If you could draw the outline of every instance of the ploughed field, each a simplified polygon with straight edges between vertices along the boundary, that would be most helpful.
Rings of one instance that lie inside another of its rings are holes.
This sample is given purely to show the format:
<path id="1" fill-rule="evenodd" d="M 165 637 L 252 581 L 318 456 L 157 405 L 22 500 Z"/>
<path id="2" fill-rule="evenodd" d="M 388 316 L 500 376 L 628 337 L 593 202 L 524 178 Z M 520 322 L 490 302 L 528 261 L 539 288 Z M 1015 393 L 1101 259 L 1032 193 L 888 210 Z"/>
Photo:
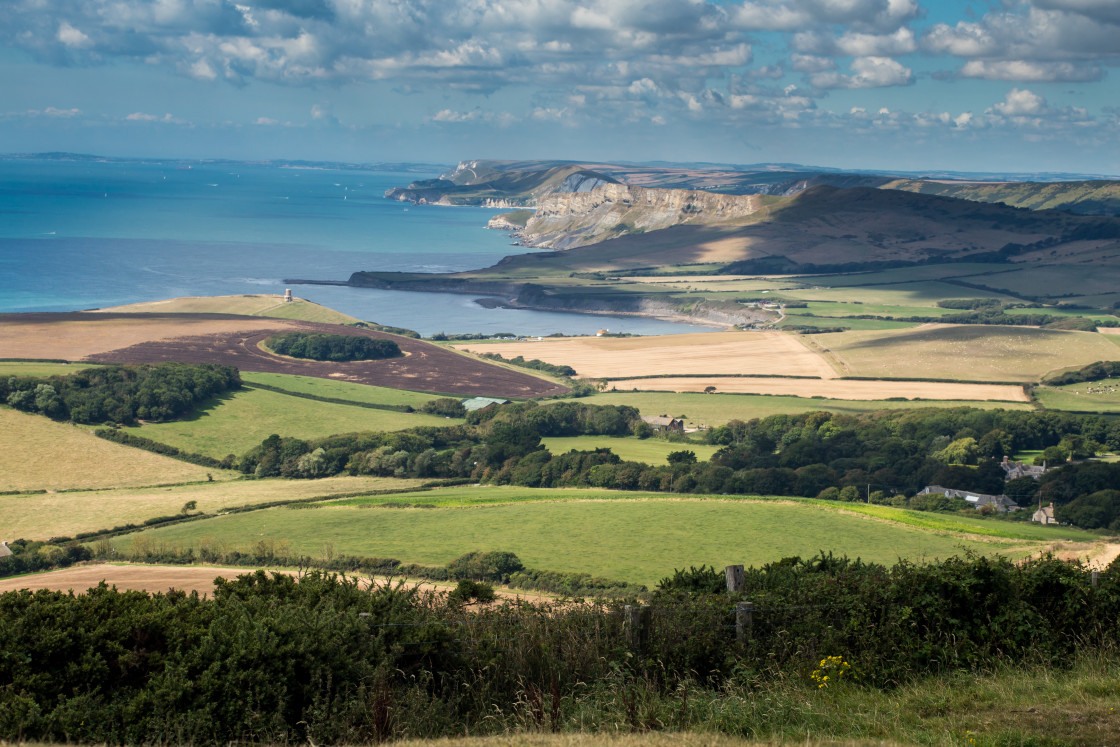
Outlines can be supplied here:
<path id="1" fill-rule="evenodd" d="M 0 347 L 8 358 L 58 358 L 108 363 L 155 363 L 167 361 L 232 365 L 243 371 L 292 374 L 404 389 L 445 393 L 525 398 L 563 394 L 567 388 L 522 372 L 489 364 L 428 343 L 366 329 L 305 321 L 203 314 L 74 313 L 0 314 Z M 343 334 L 395 340 L 406 356 L 393 359 L 340 363 L 290 359 L 261 349 L 260 343 L 273 335 L 288 332 Z"/>

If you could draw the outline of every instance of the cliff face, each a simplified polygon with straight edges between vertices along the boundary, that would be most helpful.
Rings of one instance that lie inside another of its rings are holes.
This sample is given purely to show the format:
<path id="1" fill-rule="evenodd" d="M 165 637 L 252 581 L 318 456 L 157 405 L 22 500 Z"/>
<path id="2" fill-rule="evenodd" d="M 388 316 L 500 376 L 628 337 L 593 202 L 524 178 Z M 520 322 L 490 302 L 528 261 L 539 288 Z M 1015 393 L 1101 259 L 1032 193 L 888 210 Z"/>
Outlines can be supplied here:
<path id="1" fill-rule="evenodd" d="M 642 233 L 687 223 L 712 223 L 731 222 L 752 215 L 761 209 L 762 201 L 759 195 L 728 195 L 691 190 L 647 188 L 609 183 L 597 185 L 589 191 L 554 193 L 541 198 L 535 213 L 517 234 L 520 242 L 527 245 L 563 249 L 587 245 L 626 234 Z"/>

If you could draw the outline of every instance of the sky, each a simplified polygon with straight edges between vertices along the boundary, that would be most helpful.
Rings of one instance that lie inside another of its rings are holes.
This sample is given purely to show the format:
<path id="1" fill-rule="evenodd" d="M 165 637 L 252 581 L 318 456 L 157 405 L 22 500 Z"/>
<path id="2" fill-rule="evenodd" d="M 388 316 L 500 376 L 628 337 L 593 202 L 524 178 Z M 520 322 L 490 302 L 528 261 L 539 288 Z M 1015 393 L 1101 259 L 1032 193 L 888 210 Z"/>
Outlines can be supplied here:
<path id="1" fill-rule="evenodd" d="M 1120 0 L 1 0 L 0 5 L 0 153 L 64 151 L 123 157 L 273 159 L 448 163 L 477 158 L 806 164 L 839 168 L 916 171 L 1049 172 L 1120 175 Z"/>

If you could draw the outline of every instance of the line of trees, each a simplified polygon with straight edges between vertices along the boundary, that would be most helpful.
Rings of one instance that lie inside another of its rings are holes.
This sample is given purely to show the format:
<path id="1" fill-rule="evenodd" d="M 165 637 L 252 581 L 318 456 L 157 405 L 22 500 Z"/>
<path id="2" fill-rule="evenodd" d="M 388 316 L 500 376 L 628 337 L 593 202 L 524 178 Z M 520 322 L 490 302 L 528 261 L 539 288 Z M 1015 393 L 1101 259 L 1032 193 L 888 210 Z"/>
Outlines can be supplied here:
<path id="1" fill-rule="evenodd" d="M 507 359 L 497 353 L 482 353 L 480 357 L 534 370 L 538 370 L 558 377 L 574 377 L 577 373 L 575 369 L 569 366 L 549 363 L 538 359 L 525 359 L 521 354 L 511 359 Z"/>
<path id="2" fill-rule="evenodd" d="M 56 419 L 89 424 L 110 423 L 132 423 L 139 419 L 156 421 L 173 420 L 190 414 L 203 402 L 213 397 L 241 387 L 241 380 L 236 367 L 210 364 L 189 364 L 169 362 L 156 364 L 97 366 L 62 376 L 40 377 L 12 377 L 0 380 L 0 400 L 19 410 L 41 414 Z"/>
<path id="3" fill-rule="evenodd" d="M 1120 377 L 1120 361 L 1099 361 L 1087 365 L 1075 371 L 1059 373 L 1046 378 L 1042 383 L 1053 386 L 1060 386 L 1077 383 L 1097 381 Z"/>
<path id="4" fill-rule="evenodd" d="M 821 412 L 775 416 L 747 422 L 735 421 L 708 431 L 708 441 L 721 447 L 708 462 L 699 462 L 684 449 L 667 466 L 624 461 L 607 447 L 552 455 L 541 443 L 541 437 L 581 435 L 631 435 L 642 429 L 642 422 L 634 408 L 589 405 L 566 401 L 553 404 L 517 403 L 470 414 L 465 424 L 442 427 L 423 427 L 392 433 L 351 434 L 310 441 L 272 436 L 238 461 L 243 472 L 260 476 L 319 477 L 342 473 L 428 478 L 467 478 L 486 483 L 544 487 L 588 487 L 685 493 L 789 495 L 851 501 L 864 500 L 929 510 L 950 510 L 962 507 L 959 502 L 914 495 L 928 484 L 992 494 L 1006 492 L 1024 505 L 1042 496 L 1059 504 L 1113 486 L 1075 480 L 1044 490 L 1031 478 L 1005 483 L 1002 456 L 1033 449 L 1084 458 L 1103 448 L 1120 449 L 1120 420 L 1055 412 L 982 410 L 968 408 L 900 410 L 848 415 Z M 1049 472 L 1046 485 L 1065 472 Z M 1085 469 L 1075 464 L 1065 470 Z"/>
<path id="5" fill-rule="evenodd" d="M 399 346 L 394 340 L 353 335 L 293 332 L 269 337 L 265 345 L 277 354 L 319 361 L 343 362 L 386 359 L 403 355 Z"/>

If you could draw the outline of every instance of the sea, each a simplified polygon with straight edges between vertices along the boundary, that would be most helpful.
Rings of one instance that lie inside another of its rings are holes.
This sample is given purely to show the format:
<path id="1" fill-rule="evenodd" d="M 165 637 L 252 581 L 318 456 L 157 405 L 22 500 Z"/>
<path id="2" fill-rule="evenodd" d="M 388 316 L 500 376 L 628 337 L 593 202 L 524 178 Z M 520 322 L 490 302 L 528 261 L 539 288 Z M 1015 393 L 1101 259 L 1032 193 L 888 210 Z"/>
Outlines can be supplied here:
<path id="1" fill-rule="evenodd" d="M 600 329 L 633 334 L 663 334 L 712 328 L 646 318 L 486 308 L 469 295 L 389 291 L 326 285 L 289 285 L 285 279 L 344 281 L 355 271 L 451 272 L 486 267 L 511 254 L 536 251 L 514 245 L 505 233 L 486 229 L 488 219 L 502 210 L 414 205 L 383 199 L 385 190 L 439 174 L 402 173 L 230 162 L 165 162 L 0 158 L 0 312 L 67 311 L 100 308 L 175 297 L 261 293 L 280 294 L 290 286 L 293 294 L 367 321 L 413 329 L 426 336 L 438 333 L 591 334 Z"/>

